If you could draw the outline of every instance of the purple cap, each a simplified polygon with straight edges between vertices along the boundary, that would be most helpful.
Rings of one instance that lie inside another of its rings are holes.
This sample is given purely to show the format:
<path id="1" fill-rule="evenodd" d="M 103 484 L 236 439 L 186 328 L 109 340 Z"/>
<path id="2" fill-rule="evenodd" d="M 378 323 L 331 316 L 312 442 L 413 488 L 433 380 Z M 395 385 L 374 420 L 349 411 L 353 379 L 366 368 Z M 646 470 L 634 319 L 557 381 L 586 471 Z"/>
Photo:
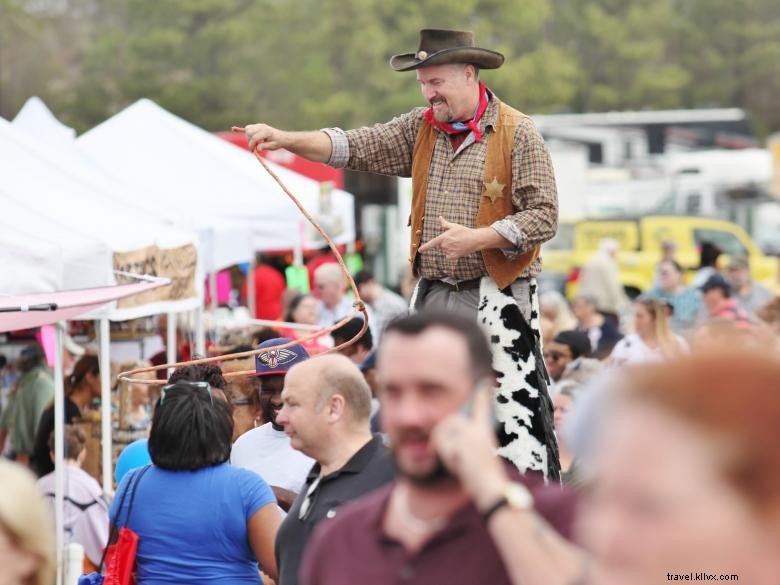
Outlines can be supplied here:
<path id="1" fill-rule="evenodd" d="M 295 365 L 309 359 L 310 355 L 300 343 L 281 349 L 272 349 L 268 351 L 255 354 L 255 362 L 256 376 L 273 375 L 281 375 L 285 374 Z M 294 340 L 287 338 L 275 338 L 263 342 L 255 349 L 270 348 L 292 342 Z"/>

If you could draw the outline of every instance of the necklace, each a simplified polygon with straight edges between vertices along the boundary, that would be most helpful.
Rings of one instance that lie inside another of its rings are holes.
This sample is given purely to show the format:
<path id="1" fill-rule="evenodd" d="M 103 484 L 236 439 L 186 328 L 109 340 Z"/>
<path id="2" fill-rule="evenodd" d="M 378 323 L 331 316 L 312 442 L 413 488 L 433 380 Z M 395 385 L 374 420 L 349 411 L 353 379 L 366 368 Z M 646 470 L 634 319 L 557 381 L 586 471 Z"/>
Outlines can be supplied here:
<path id="1" fill-rule="evenodd" d="M 445 526 L 447 522 L 447 517 L 438 517 L 428 520 L 424 520 L 419 518 L 411 511 L 408 500 L 408 495 L 405 489 L 396 490 L 396 496 L 397 508 L 404 518 L 405 524 L 415 533 L 419 535 L 424 535 L 439 530 Z"/>

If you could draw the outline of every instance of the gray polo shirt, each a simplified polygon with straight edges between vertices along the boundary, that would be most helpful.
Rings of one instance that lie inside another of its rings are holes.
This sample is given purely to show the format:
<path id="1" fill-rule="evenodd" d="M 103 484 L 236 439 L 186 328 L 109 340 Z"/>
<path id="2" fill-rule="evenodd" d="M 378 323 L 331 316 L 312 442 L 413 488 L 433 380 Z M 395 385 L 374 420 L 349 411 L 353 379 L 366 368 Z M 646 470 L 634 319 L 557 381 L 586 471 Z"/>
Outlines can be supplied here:
<path id="1" fill-rule="evenodd" d="M 300 511 L 309 489 L 320 475 L 320 463 L 315 463 L 307 478 L 305 483 L 280 527 L 276 539 L 276 557 L 278 569 L 278 585 L 297 585 L 299 569 L 308 540 L 317 524 L 336 517 L 338 507 L 392 481 L 395 475 L 395 470 L 390 453 L 379 434 L 374 434 L 372 438 L 340 469 L 320 479 L 319 483 L 311 493 L 308 508 L 302 520 Z"/>

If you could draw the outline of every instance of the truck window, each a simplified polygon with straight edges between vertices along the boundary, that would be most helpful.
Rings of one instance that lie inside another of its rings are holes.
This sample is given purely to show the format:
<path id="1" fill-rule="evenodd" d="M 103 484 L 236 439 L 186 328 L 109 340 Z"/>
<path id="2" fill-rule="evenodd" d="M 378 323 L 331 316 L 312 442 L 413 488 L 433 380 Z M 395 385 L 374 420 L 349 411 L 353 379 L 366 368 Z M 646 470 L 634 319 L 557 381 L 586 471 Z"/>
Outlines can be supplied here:
<path id="1" fill-rule="evenodd" d="M 704 242 L 710 242 L 716 245 L 726 254 L 730 256 L 748 256 L 747 250 L 735 235 L 729 232 L 715 229 L 694 229 L 694 239 L 697 246 L 699 246 Z"/>

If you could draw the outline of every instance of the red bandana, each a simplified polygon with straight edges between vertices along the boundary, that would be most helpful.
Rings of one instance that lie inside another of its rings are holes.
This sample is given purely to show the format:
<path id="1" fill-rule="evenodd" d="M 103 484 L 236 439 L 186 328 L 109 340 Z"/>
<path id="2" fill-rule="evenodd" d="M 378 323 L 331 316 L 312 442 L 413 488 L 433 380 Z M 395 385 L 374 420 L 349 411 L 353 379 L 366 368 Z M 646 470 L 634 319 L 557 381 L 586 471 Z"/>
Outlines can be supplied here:
<path id="1" fill-rule="evenodd" d="M 479 82 L 480 95 L 479 104 L 476 112 L 473 118 L 469 121 L 464 122 L 444 123 L 438 121 L 434 118 L 432 105 L 425 111 L 424 117 L 429 124 L 451 135 L 458 134 L 470 131 L 473 131 L 477 142 L 481 141 L 482 135 L 478 127 L 478 124 L 488 105 L 488 94 L 486 86 L 481 82 Z"/>

